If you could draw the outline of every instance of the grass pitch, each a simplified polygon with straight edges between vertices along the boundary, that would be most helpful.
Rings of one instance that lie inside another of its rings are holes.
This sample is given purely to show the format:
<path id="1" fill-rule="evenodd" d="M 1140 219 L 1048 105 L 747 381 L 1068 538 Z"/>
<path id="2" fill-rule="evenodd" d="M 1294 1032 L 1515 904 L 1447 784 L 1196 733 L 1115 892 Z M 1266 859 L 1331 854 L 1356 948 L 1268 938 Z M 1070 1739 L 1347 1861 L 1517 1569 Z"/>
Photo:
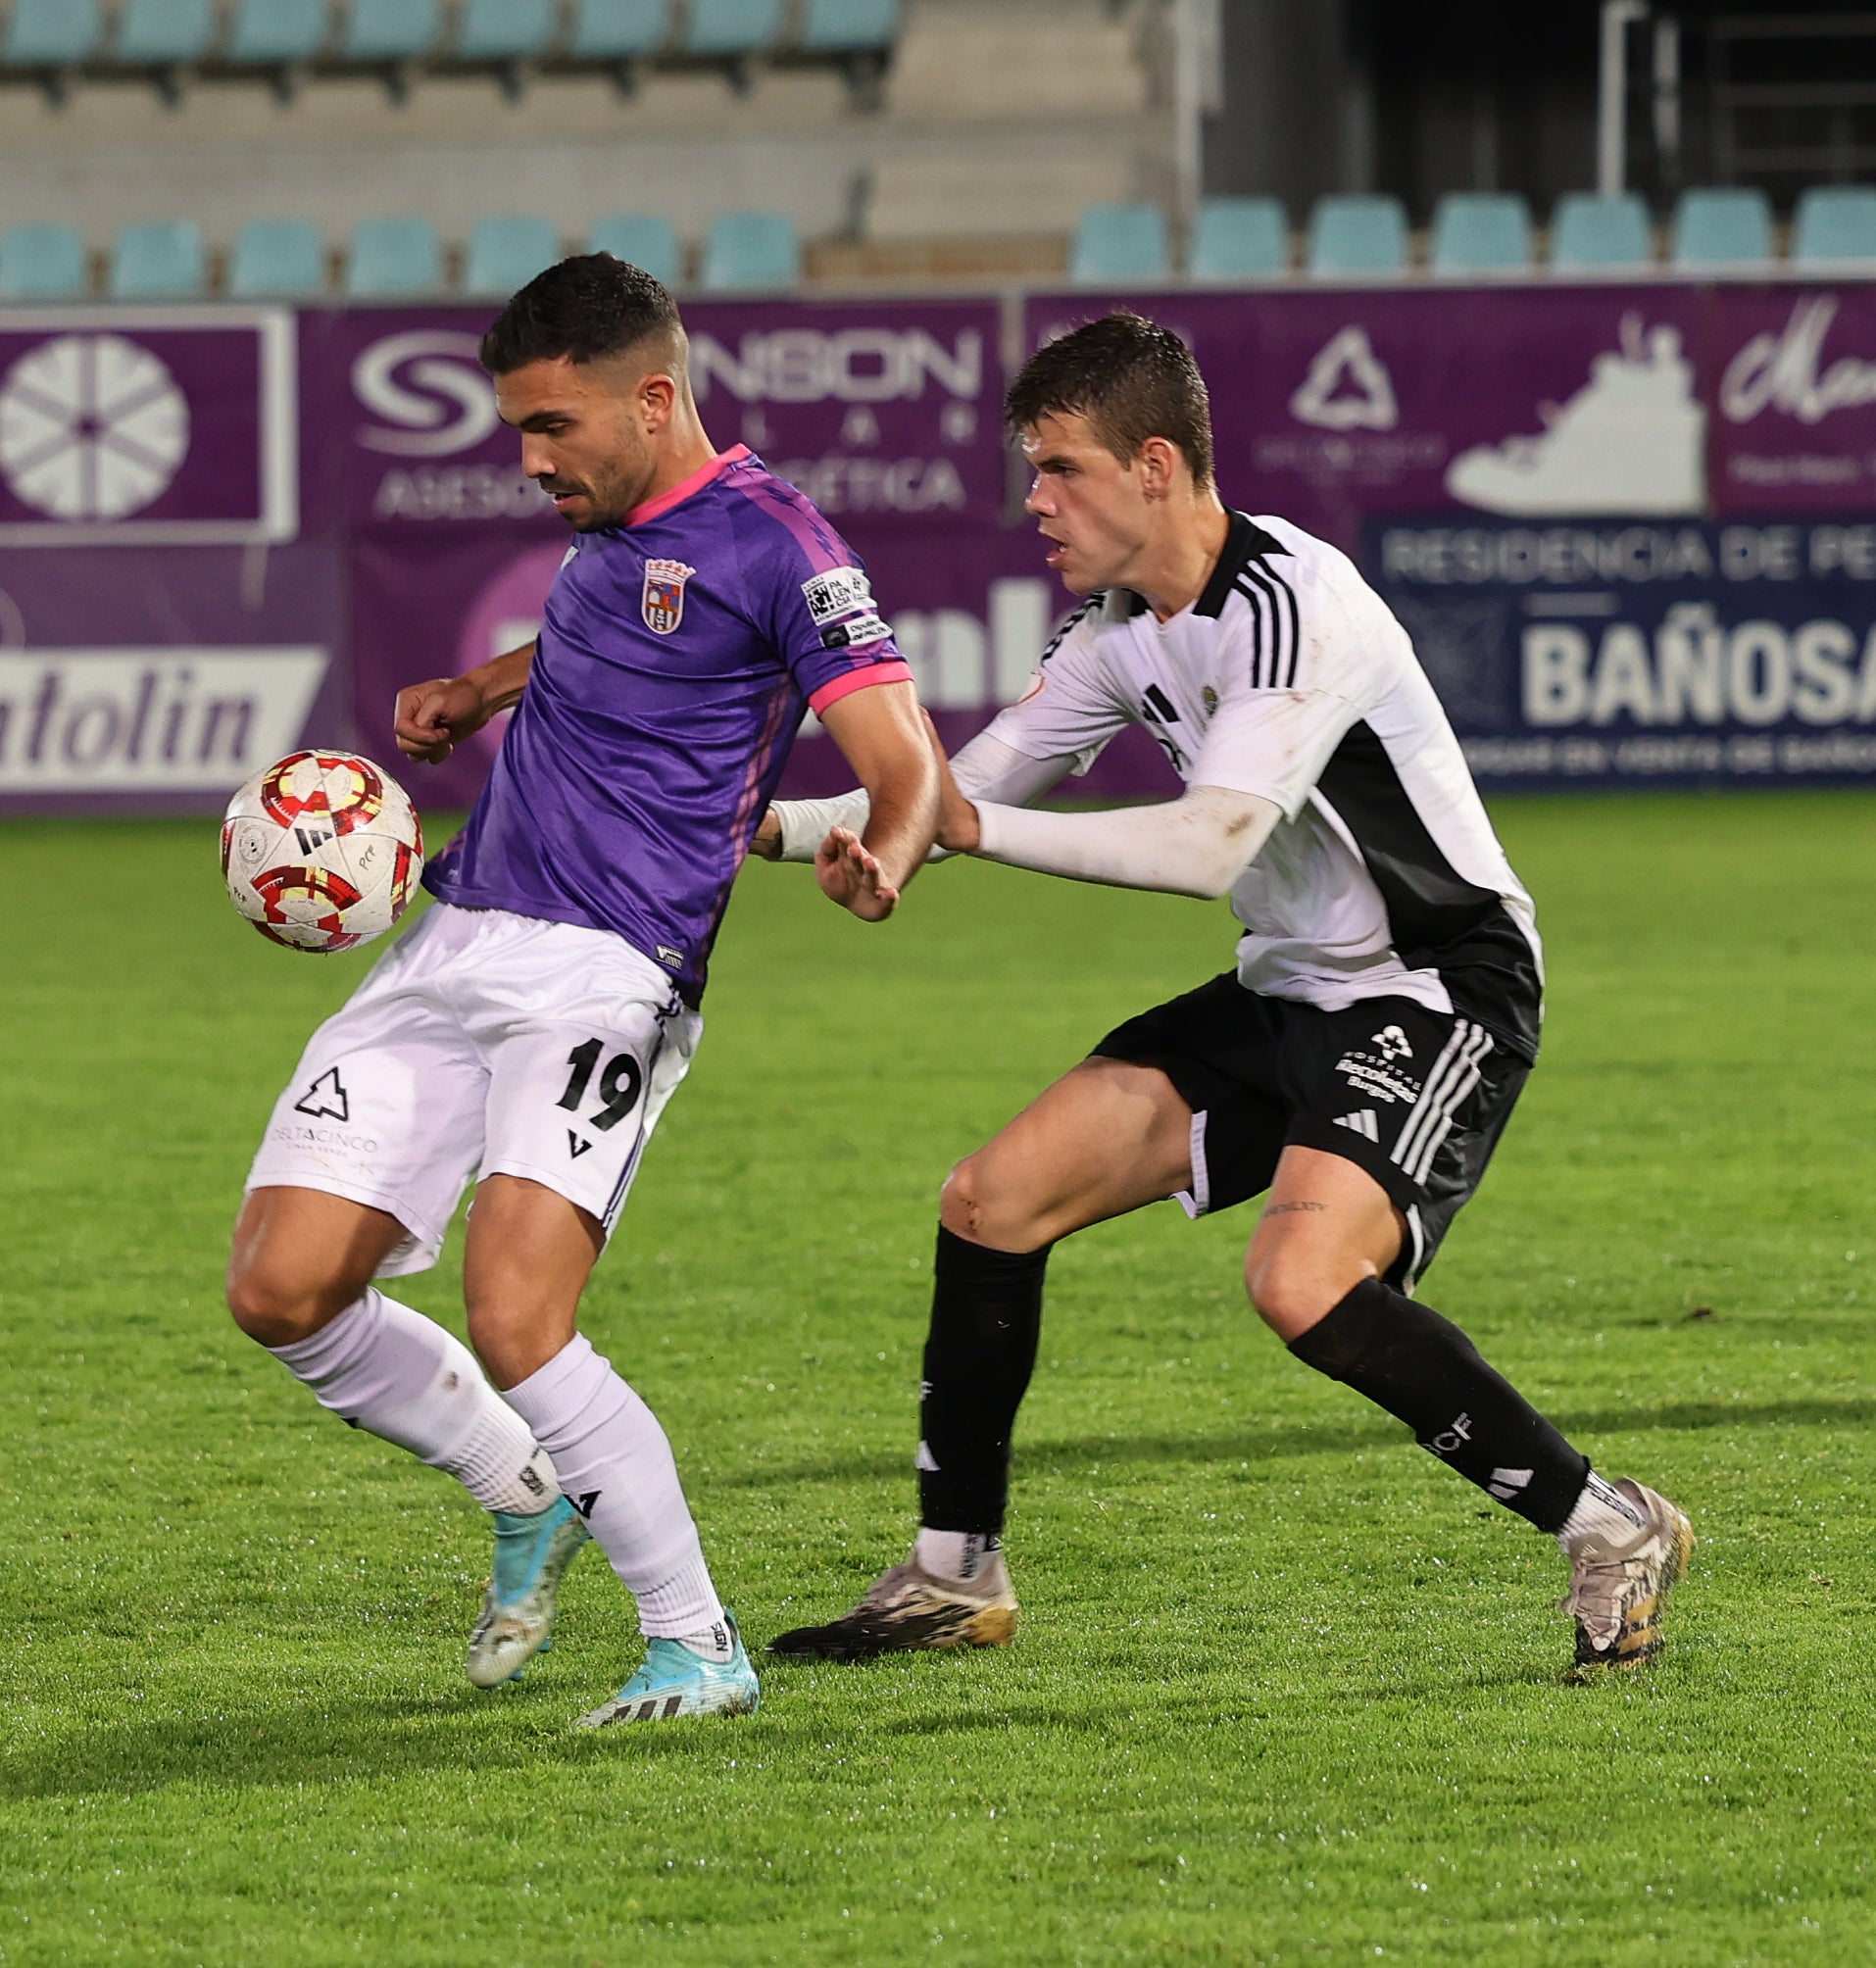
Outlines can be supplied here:
<path id="1" fill-rule="evenodd" d="M 1038 1380 L 1020 1426 L 1012 1553 L 1028 1623 L 1008 1652 L 768 1670 L 760 1716 L 573 1736 L 567 1726 L 637 1658 L 628 1605 L 594 1552 L 569 1575 L 557 1648 L 518 1688 L 477 1696 L 460 1666 L 487 1557 L 478 1513 L 448 1481 L 336 1423 L 224 1318 L 218 1294 L 226 1224 L 257 1130 L 305 1035 L 370 960 L 289 957 L 238 924 L 218 892 L 212 825 L 9 823 L 0 828 L 0 1181 L 5 1670 L 0 1738 L 0 1962 L 548 1964 L 1331 1962 L 1706 1964 L 1872 1962 L 1872 1591 L 1876 801 L 1823 795 L 1506 804 L 1501 828 L 1539 901 L 1553 967 L 1549 1047 L 1496 1165 L 1425 1290 L 1613 1473 L 1635 1473 L 1685 1504 L 1702 1538 L 1659 1668 L 1624 1686 L 1560 1687 L 1570 1643 L 1556 1550 L 1415 1450 L 1388 1418 L 1291 1360 L 1246 1309 L 1237 1275 L 1249 1211 L 1192 1226 L 1169 1205 L 1083 1235 L 1058 1252 Z M 802 869 L 750 869 L 726 924 L 700 1062 L 669 1112 L 590 1300 L 588 1327 L 666 1421 L 718 1576 L 753 1640 L 847 1604 L 910 1534 L 913 1407 L 935 1194 L 943 1171 L 1119 1017 L 1225 967 L 1232 935 L 1223 909 L 1073 886 L 973 864 L 928 872 L 900 921 L 866 930 L 824 906 Z M 461 1329 L 452 1262 L 399 1292 Z"/>

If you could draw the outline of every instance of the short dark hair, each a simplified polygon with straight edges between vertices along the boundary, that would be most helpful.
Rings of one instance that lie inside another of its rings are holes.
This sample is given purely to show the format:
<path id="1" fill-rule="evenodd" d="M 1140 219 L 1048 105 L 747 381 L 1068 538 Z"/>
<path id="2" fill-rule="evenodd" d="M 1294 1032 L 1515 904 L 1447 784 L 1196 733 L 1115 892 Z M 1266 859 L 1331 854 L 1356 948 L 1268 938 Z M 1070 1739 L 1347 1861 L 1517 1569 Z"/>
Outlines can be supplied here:
<path id="1" fill-rule="evenodd" d="M 1049 415 L 1078 414 L 1086 418 L 1100 441 L 1124 465 L 1132 462 L 1148 438 L 1161 437 L 1178 447 L 1197 484 L 1210 485 L 1214 469 L 1208 388 L 1188 346 L 1174 331 L 1135 314 L 1119 311 L 1087 323 L 1045 345 L 1027 360 L 1004 399 L 1006 424 L 1016 433 Z"/>
<path id="2" fill-rule="evenodd" d="M 567 358 L 580 365 L 622 354 L 657 333 L 682 337 L 681 320 L 668 290 L 650 273 L 606 252 L 569 257 L 547 269 L 514 295 L 480 341 L 479 362 L 491 375 L 504 375 L 534 362 Z"/>

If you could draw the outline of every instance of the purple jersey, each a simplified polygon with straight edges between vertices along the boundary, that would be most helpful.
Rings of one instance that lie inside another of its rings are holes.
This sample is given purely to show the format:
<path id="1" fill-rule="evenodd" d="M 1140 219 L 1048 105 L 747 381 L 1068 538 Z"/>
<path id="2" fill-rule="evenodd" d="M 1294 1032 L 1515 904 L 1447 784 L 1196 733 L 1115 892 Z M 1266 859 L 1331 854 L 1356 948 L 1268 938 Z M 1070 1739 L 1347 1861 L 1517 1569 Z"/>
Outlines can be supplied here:
<path id="1" fill-rule="evenodd" d="M 423 882 L 442 901 L 614 931 L 667 969 L 688 1002 L 701 996 L 710 950 L 736 872 L 777 781 L 807 705 L 818 712 L 858 687 L 910 679 L 856 557 L 803 495 L 773 475 L 740 445 L 614 527 L 576 536 L 549 594 L 531 671 L 489 779 L 464 830 L 428 864 Z"/>

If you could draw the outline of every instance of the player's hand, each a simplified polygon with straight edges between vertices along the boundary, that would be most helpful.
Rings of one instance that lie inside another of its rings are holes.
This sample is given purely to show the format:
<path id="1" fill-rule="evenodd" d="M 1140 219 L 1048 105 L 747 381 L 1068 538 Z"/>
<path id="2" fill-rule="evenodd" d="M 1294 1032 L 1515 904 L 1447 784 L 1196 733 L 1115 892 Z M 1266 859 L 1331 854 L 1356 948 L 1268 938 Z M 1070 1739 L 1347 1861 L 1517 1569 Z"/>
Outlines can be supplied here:
<path id="1" fill-rule="evenodd" d="M 974 853 L 980 844 L 980 822 L 976 808 L 960 790 L 952 773 L 949 763 L 940 752 L 940 807 L 936 844 L 947 851 L 969 854 Z"/>
<path id="2" fill-rule="evenodd" d="M 481 727 L 489 715 L 482 687 L 468 677 L 435 679 L 404 688 L 397 695 L 394 716 L 394 729 L 397 745 L 406 758 L 439 763 L 448 758 L 456 744 Z"/>
<path id="3" fill-rule="evenodd" d="M 769 806 L 765 812 L 750 845 L 749 852 L 758 858 L 770 861 L 780 861 L 782 847 L 781 824 L 773 807 Z"/>
<path id="4" fill-rule="evenodd" d="M 865 921 L 881 920 L 892 913 L 899 902 L 899 890 L 883 880 L 878 861 L 863 846 L 858 836 L 846 828 L 832 828 L 815 855 L 815 874 L 822 893 Z"/>

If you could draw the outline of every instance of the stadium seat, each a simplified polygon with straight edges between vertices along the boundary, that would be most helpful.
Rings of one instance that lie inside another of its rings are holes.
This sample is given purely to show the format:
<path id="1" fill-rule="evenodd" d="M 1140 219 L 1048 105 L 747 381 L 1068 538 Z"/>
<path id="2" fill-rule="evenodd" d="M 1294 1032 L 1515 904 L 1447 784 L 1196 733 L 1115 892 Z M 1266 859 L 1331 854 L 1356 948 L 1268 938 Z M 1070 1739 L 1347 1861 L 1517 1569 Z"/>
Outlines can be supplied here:
<path id="1" fill-rule="evenodd" d="M 238 232 L 228 264 L 227 292 L 233 298 L 277 298 L 313 296 L 322 292 L 326 283 L 325 250 L 318 228 L 304 221 L 260 220 L 247 221 Z"/>
<path id="2" fill-rule="evenodd" d="M 1795 209 L 1791 256 L 1794 263 L 1807 268 L 1850 262 L 1876 262 L 1876 188 L 1865 186 L 1812 186 L 1802 193 Z"/>
<path id="3" fill-rule="evenodd" d="M 576 59 L 590 61 L 627 61 L 655 53 L 666 44 L 670 30 L 669 0 L 577 0 L 568 53 Z"/>
<path id="4" fill-rule="evenodd" d="M 344 280 L 345 293 L 357 298 L 387 298 L 439 292 L 445 286 L 442 242 L 433 224 L 420 218 L 392 218 L 363 221 L 355 228 Z"/>
<path id="5" fill-rule="evenodd" d="M 1447 193 L 1438 200 L 1433 220 L 1429 252 L 1430 269 L 1435 274 L 1460 275 L 1484 272 L 1521 272 L 1529 270 L 1532 259 L 1530 211 L 1521 195 L 1493 193 Z"/>
<path id="6" fill-rule="evenodd" d="M 485 218 L 475 222 L 469 241 L 463 283 L 466 292 L 474 296 L 506 298 L 562 258 L 561 244 L 554 222 L 542 218 L 511 216 Z"/>
<path id="7" fill-rule="evenodd" d="M 555 0 L 465 0 L 459 19 L 455 47 L 457 58 L 466 62 L 513 61 L 540 55 L 551 43 L 559 26 Z"/>
<path id="8" fill-rule="evenodd" d="M 442 21 L 439 0 L 352 0 L 339 49 L 346 60 L 367 63 L 414 61 L 428 53 L 440 35 Z"/>
<path id="9" fill-rule="evenodd" d="M 1226 281 L 1266 277 L 1283 273 L 1289 258 L 1287 214 L 1278 199 L 1259 197 L 1219 197 L 1204 200 L 1198 212 L 1188 251 L 1188 272 L 1194 280 Z"/>
<path id="10" fill-rule="evenodd" d="M 88 287 L 87 255 L 78 231 L 61 224 L 36 224 L 14 227 L 0 235 L 0 300 L 58 300 L 83 297 Z"/>
<path id="11" fill-rule="evenodd" d="M 1147 204 L 1095 204 L 1083 211 L 1070 256 L 1069 278 L 1079 285 L 1109 285 L 1165 279 L 1170 271 L 1170 249 L 1165 220 L 1159 207 Z"/>
<path id="12" fill-rule="evenodd" d="M 126 225 L 120 233 L 108 275 L 107 290 L 113 299 L 164 300 L 196 298 L 207 287 L 207 260 L 200 226 L 190 220 Z"/>
<path id="13" fill-rule="evenodd" d="M 1753 187 L 1693 188 L 1682 193 L 1674 215 L 1670 260 L 1677 269 L 1701 269 L 1761 265 L 1772 259 L 1772 212 L 1766 193 Z"/>
<path id="14" fill-rule="evenodd" d="M 894 44 L 899 27 L 900 0 L 807 0 L 798 44 L 803 50 L 815 53 L 884 52 Z"/>
<path id="15" fill-rule="evenodd" d="M 131 67 L 163 67 L 201 61 L 212 46 L 218 24 L 213 0 L 127 0 L 113 50 L 113 59 L 118 65 Z"/>
<path id="16" fill-rule="evenodd" d="M 39 70 L 58 70 L 87 62 L 96 52 L 103 34 L 99 0 L 15 0 L 0 50 L 0 66 Z"/>
<path id="17" fill-rule="evenodd" d="M 605 252 L 638 267 L 667 286 L 677 285 L 682 277 L 682 251 L 675 229 L 663 216 L 626 214 L 600 220 L 592 227 L 587 241 L 589 252 Z"/>
<path id="18" fill-rule="evenodd" d="M 320 53 L 328 39 L 328 21 L 325 0 L 240 0 L 229 43 L 229 62 L 242 66 L 281 66 L 308 61 Z"/>
<path id="19" fill-rule="evenodd" d="M 779 212 L 758 211 L 723 215 L 715 221 L 707 239 L 702 275 L 703 287 L 716 291 L 791 288 L 799 284 L 802 273 L 801 248 L 793 221 Z"/>
<path id="20" fill-rule="evenodd" d="M 1575 191 L 1559 198 L 1552 214 L 1551 263 L 1558 271 L 1645 267 L 1653 263 L 1654 253 L 1649 211 L 1640 193 L 1628 192 L 1608 195 Z"/>
<path id="21" fill-rule="evenodd" d="M 680 49 L 686 54 L 707 57 L 742 57 L 767 49 L 778 39 L 783 22 L 783 0 L 690 0 Z"/>
<path id="22" fill-rule="evenodd" d="M 1399 274 L 1405 270 L 1407 250 L 1407 214 L 1398 200 L 1385 195 L 1332 195 L 1317 199 L 1311 215 L 1306 264 L 1308 273 L 1330 277 L 1372 277 Z"/>

